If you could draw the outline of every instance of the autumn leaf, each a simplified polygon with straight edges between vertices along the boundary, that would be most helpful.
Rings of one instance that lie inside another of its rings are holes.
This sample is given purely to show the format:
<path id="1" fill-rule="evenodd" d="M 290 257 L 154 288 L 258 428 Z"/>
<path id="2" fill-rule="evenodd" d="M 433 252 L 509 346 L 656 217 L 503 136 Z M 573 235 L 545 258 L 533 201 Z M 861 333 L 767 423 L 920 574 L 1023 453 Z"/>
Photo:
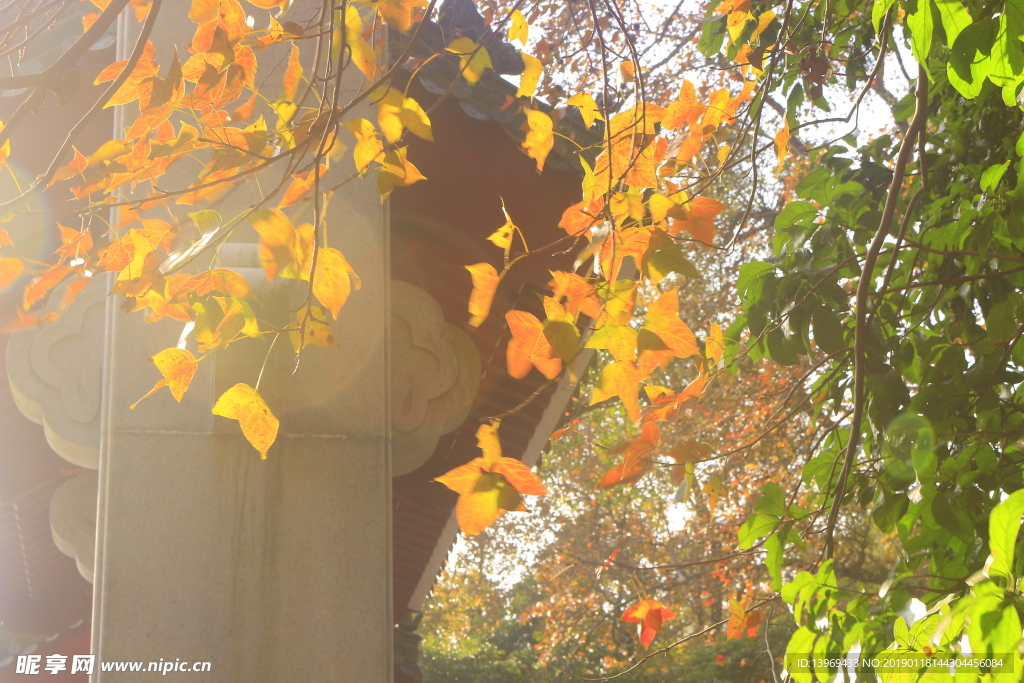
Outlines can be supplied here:
<path id="1" fill-rule="evenodd" d="M 411 98 L 405 97 L 402 91 L 390 86 L 383 95 L 377 100 L 378 114 L 378 122 L 381 131 L 389 142 L 395 143 L 403 137 L 403 131 L 407 128 L 415 135 L 429 141 L 434 141 L 430 120 L 418 102 Z"/>
<path id="2" fill-rule="evenodd" d="M 414 164 L 407 160 L 407 148 L 403 147 L 386 153 L 378 175 L 378 190 L 382 198 L 388 196 L 395 187 L 407 186 L 426 179 Z"/>
<path id="3" fill-rule="evenodd" d="M 344 126 L 350 130 L 357 140 L 353 153 L 354 161 L 356 169 L 360 174 L 365 173 L 371 163 L 378 160 L 383 154 L 383 142 L 378 138 L 375 128 L 371 122 L 365 119 L 356 119 L 344 122 Z"/>
<path id="4" fill-rule="evenodd" d="M 601 312 L 601 301 L 593 284 L 577 274 L 563 271 L 550 271 L 553 279 L 549 282 L 548 287 L 552 289 L 555 300 L 560 301 L 565 300 L 564 304 L 567 311 L 575 316 L 581 313 L 595 320 Z"/>
<path id="5" fill-rule="evenodd" d="M 279 421 L 273 414 L 257 390 L 244 383 L 238 383 L 222 394 L 212 409 L 214 415 L 238 420 L 244 436 L 255 449 L 260 452 L 262 458 L 266 459 L 268 451 L 275 441 L 278 433 Z"/>
<path id="6" fill-rule="evenodd" d="M 446 49 L 458 56 L 461 74 L 470 85 L 475 85 L 482 76 L 485 70 L 493 67 L 488 51 L 483 46 L 478 44 L 471 39 L 463 36 L 452 41 Z"/>
<path id="7" fill-rule="evenodd" d="M 14 244 L 7 230 L 0 229 L 0 248 L 7 246 L 13 246 Z"/>
<path id="8" fill-rule="evenodd" d="M 585 347 L 587 348 L 608 350 L 617 361 L 635 361 L 637 357 L 637 348 L 638 330 L 628 325 L 605 325 L 595 331 L 587 340 Z"/>
<path id="9" fill-rule="evenodd" d="M 723 333 L 720 326 L 716 323 L 711 323 L 708 337 L 705 344 L 706 357 L 711 361 L 711 367 L 717 367 L 722 361 L 725 353 Z"/>
<path id="10" fill-rule="evenodd" d="M 676 615 L 670 610 L 662 606 L 661 602 L 651 599 L 645 599 L 627 608 L 621 618 L 624 622 L 637 623 L 638 633 L 642 644 L 647 650 L 660 630 L 663 622 L 671 619 Z"/>
<path id="11" fill-rule="evenodd" d="M 502 211 L 507 221 L 493 233 L 486 238 L 507 253 L 511 247 L 514 234 L 518 229 L 509 215 L 502 199 Z"/>
<path id="12" fill-rule="evenodd" d="M 316 257 L 315 271 L 312 280 L 312 290 L 314 295 L 320 303 L 328 309 L 336 320 L 351 291 L 354 283 L 356 289 L 360 289 L 360 281 L 351 266 L 338 250 L 328 247 L 321 247 Z"/>
<path id="13" fill-rule="evenodd" d="M 783 127 L 778 131 L 774 139 L 775 147 L 778 159 L 777 172 L 781 171 L 787 154 L 791 137 L 788 118 L 785 119 Z"/>
<path id="14" fill-rule="evenodd" d="M 247 298 L 253 295 L 248 283 L 242 275 L 235 271 L 222 268 L 218 268 L 195 275 L 181 287 L 181 293 L 194 292 L 198 296 L 205 296 L 213 292 L 219 292 L 231 297 Z"/>
<path id="15" fill-rule="evenodd" d="M 381 16 L 387 25 L 404 33 L 408 31 L 412 24 L 412 14 L 414 9 L 425 7 L 429 4 L 426 0 L 370 0 L 369 4 L 376 7 Z"/>
<path id="16" fill-rule="evenodd" d="M 198 367 L 198 362 L 189 350 L 172 347 L 159 352 L 149 359 L 154 363 L 164 379 L 157 382 L 151 390 L 129 407 L 133 410 L 141 401 L 156 393 L 162 386 L 167 386 L 177 402 L 181 401 L 191 382 Z"/>
<path id="17" fill-rule="evenodd" d="M 633 361 L 616 361 L 605 366 L 602 370 L 600 379 L 591 396 L 591 406 L 616 396 L 620 398 L 630 420 L 635 423 L 640 420 L 639 391 L 639 384 L 648 376 Z"/>
<path id="18" fill-rule="evenodd" d="M 290 51 L 288 64 L 283 77 L 283 91 L 282 98 L 294 102 L 298 86 L 302 78 L 303 72 L 302 66 L 300 62 L 300 53 L 298 45 L 293 43 Z"/>
<path id="19" fill-rule="evenodd" d="M 684 466 L 706 460 L 714 455 L 715 449 L 711 444 L 690 440 L 685 440 L 668 450 L 668 454 L 678 466 L 671 468 L 671 480 L 677 485 L 681 483 L 685 476 Z"/>
<path id="20" fill-rule="evenodd" d="M 506 315 L 506 320 L 512 333 L 507 349 L 507 368 L 510 375 L 516 378 L 524 378 L 534 366 L 548 379 L 554 379 L 561 371 L 562 359 L 552 358 L 553 350 L 544 333 L 543 324 L 532 314 L 519 310 L 511 310 Z"/>
<path id="21" fill-rule="evenodd" d="M 542 171 L 547 157 L 554 145 L 553 123 L 550 117 L 545 113 L 535 109 L 526 109 L 527 123 L 527 132 L 522 147 L 529 157 L 536 161 L 538 171 Z"/>
<path id="22" fill-rule="evenodd" d="M 13 257 L 0 257 L 0 290 L 6 289 L 10 285 L 25 271 L 25 267 L 24 263 L 21 259 Z"/>
<path id="23" fill-rule="evenodd" d="M 87 159 L 76 147 L 72 146 L 74 155 L 72 161 L 67 165 L 57 170 L 52 178 L 47 185 L 47 188 L 59 181 L 68 179 L 80 174 L 84 171 L 88 163 Z"/>
<path id="24" fill-rule="evenodd" d="M 525 52 L 519 51 L 525 65 L 524 70 L 520 76 L 520 83 L 516 93 L 516 97 L 532 98 L 536 91 L 539 80 L 543 72 L 543 65 L 539 59 Z"/>
<path id="25" fill-rule="evenodd" d="M 69 259 L 83 258 L 92 249 L 93 243 L 91 234 L 88 230 L 81 232 L 57 223 L 61 238 L 62 246 L 57 248 L 54 252 L 59 256 L 58 265 L 62 264 Z"/>
<path id="26" fill-rule="evenodd" d="M 689 328 L 679 317 L 679 304 L 678 293 L 676 289 L 671 289 L 660 296 L 658 300 L 649 307 L 641 333 L 640 344 L 646 348 L 659 348 L 646 343 L 643 337 L 644 332 L 652 333 L 670 350 L 678 357 L 685 358 L 699 353 L 695 336 Z"/>
<path id="27" fill-rule="evenodd" d="M 292 174 L 293 179 L 286 190 L 284 195 L 278 206 L 280 208 L 290 206 L 296 203 L 304 197 L 314 186 L 316 179 L 316 173 L 314 169 L 302 174 Z M 319 169 L 319 173 L 321 177 L 326 173 L 327 169 L 326 165 L 320 164 Z"/>
<path id="28" fill-rule="evenodd" d="M 592 95 L 586 92 L 581 92 L 574 95 L 567 100 L 565 104 L 577 107 L 584 122 L 585 127 L 589 129 L 597 119 L 602 119 L 599 108 Z"/>
<path id="29" fill-rule="evenodd" d="M 328 323 L 325 318 L 325 311 L 317 306 L 308 307 L 304 306 L 297 311 L 294 325 L 289 332 L 291 342 L 294 350 L 298 353 L 304 348 L 311 345 L 324 347 L 339 346 Z"/>
<path id="30" fill-rule="evenodd" d="M 455 468 L 434 480 L 459 494 L 456 510 L 456 518 L 463 533 L 473 536 L 492 524 L 506 511 L 526 511 L 521 495 L 547 495 L 547 491 L 538 478 L 527 466 L 515 459 L 501 456 L 501 450 L 496 423 L 481 425 L 477 432 L 478 445 L 484 453 L 484 457 L 478 457 L 466 464 Z"/>
<path id="31" fill-rule="evenodd" d="M 53 288 L 73 272 L 72 268 L 65 266 L 54 266 L 35 278 L 25 287 L 22 306 L 26 311 L 36 303 L 43 299 Z M 4 259 L 4 261 L 10 261 L 15 259 Z"/>
<path id="32" fill-rule="evenodd" d="M 730 598 L 729 604 L 730 614 L 726 632 L 728 639 L 741 639 L 745 633 L 748 639 L 754 639 L 757 635 L 761 618 L 761 614 L 756 611 L 747 612 L 744 605 L 734 598 Z"/>
<path id="33" fill-rule="evenodd" d="M 525 18 L 519 9 L 513 9 L 509 15 L 510 21 L 510 25 L 507 36 L 509 41 L 519 40 L 521 44 L 525 47 L 528 41 L 528 36 L 529 28 Z"/>
<path id="34" fill-rule="evenodd" d="M 708 496 L 708 506 L 711 512 L 714 513 L 717 503 L 721 496 L 726 494 L 726 490 L 719 475 L 714 475 L 706 482 L 702 488 L 702 492 Z"/>
<path id="35" fill-rule="evenodd" d="M 468 305 L 468 311 L 471 317 L 469 323 L 473 327 L 478 327 L 487 319 L 497 287 L 500 281 L 498 274 L 494 267 L 488 263 L 484 262 L 464 267 L 470 272 L 473 286 Z"/>

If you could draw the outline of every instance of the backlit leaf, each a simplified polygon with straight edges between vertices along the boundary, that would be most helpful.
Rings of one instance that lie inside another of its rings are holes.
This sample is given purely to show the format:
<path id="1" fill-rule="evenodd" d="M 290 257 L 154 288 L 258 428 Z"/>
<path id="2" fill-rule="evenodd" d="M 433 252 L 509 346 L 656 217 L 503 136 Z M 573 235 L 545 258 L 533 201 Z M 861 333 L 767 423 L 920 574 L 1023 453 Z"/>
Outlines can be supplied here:
<path id="1" fill-rule="evenodd" d="M 468 305 L 468 311 L 471 317 L 469 323 L 472 327 L 479 327 L 486 319 L 489 313 L 497 287 L 500 282 L 496 269 L 488 263 L 484 262 L 464 267 L 470 272 L 473 286 Z"/>
<path id="2" fill-rule="evenodd" d="M 679 317 L 679 304 L 678 293 L 676 289 L 671 289 L 660 296 L 658 300 L 649 307 L 643 329 L 654 333 L 677 357 L 685 358 L 699 353 L 695 336 L 689 328 Z"/>
<path id="3" fill-rule="evenodd" d="M 510 15 L 510 26 L 508 32 L 508 38 L 509 42 L 517 40 L 525 47 L 528 41 L 528 34 L 529 28 L 525 18 L 519 9 L 513 9 Z"/>
<path id="4" fill-rule="evenodd" d="M 645 599 L 627 608 L 622 617 L 622 621 L 638 624 L 638 632 L 642 644 L 647 650 L 660 630 L 663 622 L 673 618 L 675 614 L 667 608 L 663 607 L 659 601 L 651 599 Z"/>
<path id="5" fill-rule="evenodd" d="M 512 333 L 507 349 L 507 368 L 510 375 L 516 378 L 525 377 L 534 366 L 548 379 L 554 379 L 561 372 L 562 360 L 552 357 L 553 351 L 545 335 L 542 323 L 532 314 L 519 310 L 511 310 L 506 315 L 506 320 Z"/>
<path id="6" fill-rule="evenodd" d="M 177 402 L 181 401 L 191 382 L 198 367 L 198 362 L 190 351 L 172 347 L 159 352 L 150 359 L 156 366 L 163 377 L 150 391 L 130 407 L 134 409 L 141 401 L 157 392 L 162 386 L 167 386 Z"/>
<path id="7" fill-rule="evenodd" d="M 532 98 L 536 91 L 539 80 L 543 72 L 543 65 L 539 59 L 525 52 L 519 51 L 525 65 L 525 69 L 520 76 L 520 84 L 516 93 L 516 97 L 521 97 Z"/>
<path id="8" fill-rule="evenodd" d="M 592 95 L 586 92 L 580 92 L 569 98 L 566 102 L 567 105 L 577 106 L 585 124 L 588 129 L 593 126 L 595 120 L 602 118 L 599 108 Z"/>
<path id="9" fill-rule="evenodd" d="M 255 449 L 260 452 L 262 458 L 266 459 L 268 451 L 275 441 L 278 433 L 279 421 L 273 414 L 257 390 L 244 383 L 238 383 L 223 393 L 214 406 L 212 412 L 216 415 L 238 420 L 244 436 Z"/>
<path id="10" fill-rule="evenodd" d="M 461 74 L 466 81 L 473 85 L 477 83 L 486 69 L 493 67 L 488 51 L 483 46 L 478 44 L 468 37 L 463 36 L 457 38 L 450 43 L 447 50 L 456 54 L 459 59 Z"/>
<path id="11" fill-rule="evenodd" d="M 527 118 L 527 134 L 521 146 L 529 157 L 536 161 L 538 171 L 542 171 L 547 157 L 554 145 L 553 123 L 550 117 L 545 113 L 535 109 L 529 109 L 525 111 Z"/>
<path id="12" fill-rule="evenodd" d="M 312 282 L 313 293 L 319 302 L 329 310 L 336 320 L 351 291 L 354 280 L 355 288 L 359 290 L 360 282 L 354 271 L 342 254 L 338 250 L 323 246 L 318 252 Z"/>
<path id="13" fill-rule="evenodd" d="M 293 43 L 290 51 L 288 64 L 283 77 L 283 97 L 285 100 L 294 101 L 299 84 L 302 78 L 303 72 L 302 66 L 300 60 L 300 53 L 298 45 Z"/>

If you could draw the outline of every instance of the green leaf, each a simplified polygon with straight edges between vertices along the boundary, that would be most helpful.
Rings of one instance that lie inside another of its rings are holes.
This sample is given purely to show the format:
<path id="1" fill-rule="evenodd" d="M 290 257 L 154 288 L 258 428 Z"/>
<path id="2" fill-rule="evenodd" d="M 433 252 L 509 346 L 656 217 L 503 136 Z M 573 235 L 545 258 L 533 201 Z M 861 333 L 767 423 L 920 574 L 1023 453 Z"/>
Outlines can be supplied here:
<path id="1" fill-rule="evenodd" d="M 192 218 L 201 232 L 206 233 L 221 226 L 223 222 L 221 214 L 214 210 L 206 209 L 188 213 L 189 217 Z"/>
<path id="2" fill-rule="evenodd" d="M 934 4 L 943 29 L 946 36 L 946 46 L 952 46 L 963 29 L 972 24 L 973 20 L 970 14 L 960 0 L 934 0 Z"/>
<path id="3" fill-rule="evenodd" d="M 761 513 L 756 513 L 745 521 L 738 531 L 738 549 L 745 550 L 753 546 L 756 541 L 772 532 L 776 527 L 780 520 L 777 516 Z"/>
<path id="4" fill-rule="evenodd" d="M 895 0 L 874 0 L 872 8 L 872 22 L 875 32 L 879 33 L 882 20 Z"/>
<path id="5" fill-rule="evenodd" d="M 932 0 L 917 0 L 917 11 L 907 15 L 905 22 L 911 33 L 911 40 L 912 52 L 919 63 L 925 63 L 929 54 L 933 38 L 935 17 Z"/>
<path id="6" fill-rule="evenodd" d="M 1013 298 L 1008 298 L 993 305 L 986 317 L 986 329 L 990 340 L 996 344 L 1002 344 L 1009 341 L 1016 333 L 1017 329 L 1015 314 L 1015 302 Z"/>
<path id="7" fill-rule="evenodd" d="M 544 323 L 543 334 L 552 348 L 552 352 L 555 357 L 568 361 L 574 358 L 580 347 L 580 333 L 574 324 L 565 321 L 549 320 Z"/>
<path id="8" fill-rule="evenodd" d="M 989 519 L 989 545 L 993 560 L 989 568 L 989 575 L 1001 575 L 1012 578 L 1012 571 L 1015 547 L 1017 538 L 1021 524 L 1021 518 L 1024 513 L 1024 488 L 1012 494 L 993 509 Z"/>
<path id="9" fill-rule="evenodd" d="M 988 167 L 982 174 L 980 184 L 982 191 L 991 193 L 995 190 L 1006 171 L 1011 161 L 1006 162 Z"/>
<path id="10" fill-rule="evenodd" d="M 814 339 L 820 349 L 829 354 L 837 353 L 847 347 L 844 337 L 845 327 L 841 322 L 833 309 L 822 305 L 813 315 Z"/>
<path id="11" fill-rule="evenodd" d="M 966 98 L 973 99 L 979 95 L 985 79 L 989 74 L 991 66 L 989 57 L 998 31 L 999 20 L 990 18 L 980 20 L 964 28 L 959 34 L 951 49 L 950 61 L 947 66 L 947 74 L 952 85 Z"/>
<path id="12" fill-rule="evenodd" d="M 779 517 L 783 517 L 787 514 L 785 493 L 777 483 L 773 482 L 768 482 L 761 487 L 762 496 L 755 505 L 755 512 L 759 512 Z"/>

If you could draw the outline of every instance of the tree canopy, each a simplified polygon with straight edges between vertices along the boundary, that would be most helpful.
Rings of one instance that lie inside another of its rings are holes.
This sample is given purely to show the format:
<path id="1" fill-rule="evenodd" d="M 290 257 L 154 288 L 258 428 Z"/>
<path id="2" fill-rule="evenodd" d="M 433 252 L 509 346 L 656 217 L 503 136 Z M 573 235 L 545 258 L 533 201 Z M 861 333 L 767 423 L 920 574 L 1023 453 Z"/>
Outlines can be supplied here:
<path id="1" fill-rule="evenodd" d="M 155 387 L 182 401 L 199 364 L 242 338 L 287 339 L 298 358 L 309 345 L 334 346 L 331 324 L 362 283 L 343 253 L 324 241 L 333 193 L 350 182 L 374 182 L 382 198 L 426 179 L 406 156 L 410 136 L 432 141 L 432 110 L 409 95 L 408 84 L 429 64 L 448 64 L 456 75 L 444 95 L 505 73 L 519 79 L 505 106 L 523 151 L 541 171 L 558 143 L 579 167 L 580 201 L 565 209 L 554 244 L 528 246 L 511 213 L 490 237 L 493 258 L 466 266 L 474 287 L 461 323 L 471 330 L 489 318 L 498 283 L 522 264 L 570 251 L 577 266 L 553 270 L 541 317 L 524 310 L 507 311 L 507 372 L 518 379 L 536 372 L 553 382 L 589 358 L 588 376 L 558 431 L 559 478 L 541 477 L 502 453 L 500 419 L 478 425 L 481 456 L 437 479 L 459 494 L 457 518 L 465 534 L 477 534 L 532 501 L 534 527 L 564 534 L 559 556 L 542 557 L 521 614 L 558 617 L 529 635 L 544 658 L 581 659 L 580 676 L 611 677 L 660 665 L 653 655 L 690 646 L 703 634 L 771 641 L 768 624 L 792 617 L 789 645 L 761 664 L 798 682 L 832 679 L 839 657 L 857 653 L 919 657 L 909 664 L 859 671 L 864 680 L 945 680 L 950 674 L 924 660 L 959 653 L 1001 662 L 967 669 L 970 680 L 1018 676 L 1021 669 L 1020 521 L 1024 510 L 1024 349 L 1024 235 L 1020 174 L 1024 145 L 1024 4 L 967 0 L 716 0 L 691 7 L 596 0 L 475 6 L 464 0 L 347 0 L 339 4 L 277 0 L 194 0 L 188 9 L 195 36 L 177 52 L 158 53 L 150 39 L 172 9 L 158 0 L 94 0 L 77 36 L 31 70 L 28 56 L 53 24 L 85 4 L 40 0 L 0 7 L 0 86 L 15 102 L 0 131 L 0 160 L 12 177 L 0 207 L 0 287 L 21 288 L 5 328 L 51 323 L 89 282 L 106 272 L 127 309 L 154 321 L 169 318 L 190 326 L 181 344 L 153 356 Z M 75 97 L 80 79 L 102 86 L 38 178 L 18 178 L 12 166 L 35 151 L 18 137 L 29 115 Z M 236 231 L 252 231 L 265 277 L 304 283 L 304 301 L 283 320 L 262 318 L 246 279 L 218 259 L 219 247 Z M 212 411 L 234 421 L 262 458 L 273 457 L 279 422 L 257 375 L 220 395 Z M 135 23 L 137 40 L 123 59 L 86 75 L 84 57 L 117 21 Z M 17 225 L 37 217 L 61 244 L 49 260 L 20 250 Z M 124 127 L 93 150 L 75 144 L 91 119 L 114 105 L 122 107 Z M 667 496 L 686 509 L 691 528 L 682 544 L 664 522 Z M 64 187 L 70 207 L 44 212 L 38 197 L 49 186 Z M 243 183 L 255 201 L 229 199 Z M 510 643 L 525 634 L 504 625 Z"/>

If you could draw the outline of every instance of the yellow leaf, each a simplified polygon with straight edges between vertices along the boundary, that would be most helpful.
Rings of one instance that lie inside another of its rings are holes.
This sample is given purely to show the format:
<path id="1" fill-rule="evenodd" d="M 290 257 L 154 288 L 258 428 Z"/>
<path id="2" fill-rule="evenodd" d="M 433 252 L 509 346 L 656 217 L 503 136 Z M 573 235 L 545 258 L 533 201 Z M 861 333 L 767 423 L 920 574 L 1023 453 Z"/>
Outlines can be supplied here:
<path id="1" fill-rule="evenodd" d="M 472 327 L 479 327 L 486 319 L 489 313 L 498 284 L 500 280 L 495 268 L 489 263 L 484 262 L 464 267 L 471 273 L 473 289 L 469 299 L 468 310 L 471 316 L 469 323 Z"/>
<path id="2" fill-rule="evenodd" d="M 378 11 L 388 26 L 397 29 L 403 33 L 407 32 L 412 24 L 412 9 L 426 7 L 429 3 L 425 0 L 377 0 L 370 3 L 376 6 Z"/>
<path id="3" fill-rule="evenodd" d="M 511 25 L 508 31 L 508 41 L 519 40 L 525 48 L 528 41 L 528 25 L 523 15 L 518 9 L 514 9 L 510 14 Z"/>
<path id="4" fill-rule="evenodd" d="M 332 346 L 339 346 L 330 327 L 325 319 L 325 312 L 319 307 L 315 306 L 308 309 L 304 306 L 297 311 L 295 324 L 289 332 L 293 348 L 297 354 L 302 348 L 312 345 L 325 347 Z M 300 345 L 300 331 L 302 341 Z"/>
<path id="5" fill-rule="evenodd" d="M 407 128 L 416 135 L 426 140 L 433 141 L 431 126 L 429 119 L 419 103 L 411 98 L 406 98 L 400 90 L 391 87 L 377 102 L 378 110 L 378 122 L 381 130 L 389 142 L 394 143 L 401 139 L 404 129 Z"/>
<path id="6" fill-rule="evenodd" d="M 502 199 L 502 210 L 507 221 L 486 239 L 507 252 L 510 249 L 515 231 L 517 230 L 517 226 L 513 223 L 506 209 Z"/>
<path id="7" fill-rule="evenodd" d="M 545 161 L 554 144 L 553 123 L 548 115 L 538 110 L 527 108 L 526 112 L 528 129 L 526 137 L 522 143 L 522 147 L 529 157 L 536 161 L 538 171 L 543 171 Z"/>
<path id="8" fill-rule="evenodd" d="M 777 155 L 779 162 L 776 171 L 781 171 L 787 154 L 791 136 L 789 122 L 786 118 L 783 128 L 779 130 L 774 139 Z"/>
<path id="9" fill-rule="evenodd" d="M 541 61 L 537 58 L 524 52 L 520 51 L 520 54 L 525 64 L 525 68 L 520 77 L 520 84 L 517 90 L 516 97 L 523 97 L 532 98 L 536 91 L 539 80 L 543 72 L 543 67 Z"/>
<path id="10" fill-rule="evenodd" d="M 198 362 L 189 350 L 176 348 L 167 348 L 150 358 L 164 378 L 157 382 L 151 390 L 129 408 L 134 409 L 141 401 L 155 393 L 164 386 L 168 386 L 176 401 L 180 402 L 188 388 L 198 367 Z"/>
<path id="11" fill-rule="evenodd" d="M 490 469 L 501 457 L 501 449 L 496 422 L 489 424 L 482 424 L 476 433 L 478 447 L 483 451 L 483 463 L 485 468 Z"/>
<path id="12" fill-rule="evenodd" d="M 592 96 L 586 92 L 580 92 L 570 98 L 566 102 L 567 105 L 572 105 L 577 107 L 584 121 L 585 126 L 589 129 L 597 119 L 603 119 L 596 102 Z"/>
<path id="13" fill-rule="evenodd" d="M 632 82 L 636 80 L 636 69 L 635 64 L 631 61 L 627 60 L 622 62 L 619 67 L 620 71 L 620 76 L 623 82 L 626 83 Z"/>
<path id="14" fill-rule="evenodd" d="M 354 279 L 356 289 L 360 288 L 360 282 L 354 271 L 342 254 L 338 250 L 327 247 L 322 247 L 317 254 L 312 284 L 313 294 L 321 304 L 331 311 L 333 316 L 336 320 L 340 310 L 345 303 L 352 289 L 352 279 Z"/>
<path id="15" fill-rule="evenodd" d="M 363 37 L 363 23 L 358 11 L 353 3 L 349 3 L 346 8 L 345 21 L 345 36 L 353 64 L 369 79 L 375 79 L 377 64 L 377 53 L 366 41 Z M 336 44 L 339 50 L 342 45 L 340 26 L 336 32 Z M 340 64 L 340 53 L 334 61 Z"/>
<path id="16" fill-rule="evenodd" d="M 709 335 L 705 345 L 707 358 L 712 362 L 714 368 L 720 364 L 724 356 L 724 342 L 722 330 L 719 325 L 711 322 Z"/>
<path id="17" fill-rule="evenodd" d="M 708 505 L 711 512 L 713 513 L 721 496 L 727 492 L 723 484 L 720 476 L 715 475 L 708 480 L 702 488 L 702 492 L 708 495 Z"/>
<path id="18" fill-rule="evenodd" d="M 350 130 L 357 140 L 353 153 L 356 170 L 361 174 L 365 173 L 371 163 L 378 160 L 383 153 L 383 144 L 377 135 L 376 130 L 371 122 L 366 119 L 347 120 L 343 125 Z"/>
<path id="19" fill-rule="evenodd" d="M 489 54 L 485 48 L 467 37 L 458 37 L 450 43 L 446 50 L 459 56 L 461 74 L 472 86 L 477 83 L 487 68 L 492 68 L 492 63 Z"/>
<path id="20" fill-rule="evenodd" d="M 417 167 L 407 159 L 407 146 L 386 153 L 381 167 L 378 174 L 378 190 L 382 198 L 388 196 L 395 187 L 411 185 L 426 178 L 420 172 Z"/>
<path id="21" fill-rule="evenodd" d="M 255 449 L 260 452 L 262 458 L 266 459 L 268 451 L 275 441 L 278 433 L 279 421 L 273 414 L 257 390 L 244 383 L 238 383 L 221 395 L 212 410 L 214 415 L 238 420 L 244 436 Z"/>

